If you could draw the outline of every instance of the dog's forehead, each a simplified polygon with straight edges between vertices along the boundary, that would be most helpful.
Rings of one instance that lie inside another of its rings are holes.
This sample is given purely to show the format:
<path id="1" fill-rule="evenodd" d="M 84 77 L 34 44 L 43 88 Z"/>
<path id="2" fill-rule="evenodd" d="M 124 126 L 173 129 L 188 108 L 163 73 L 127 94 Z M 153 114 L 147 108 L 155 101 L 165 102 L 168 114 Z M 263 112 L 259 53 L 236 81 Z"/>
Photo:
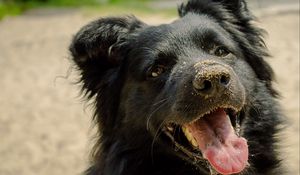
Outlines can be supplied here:
<path id="1" fill-rule="evenodd" d="M 218 24 L 215 20 L 215 19 L 205 14 L 200 14 L 188 13 L 188 14 L 180 18 L 169 24 L 172 28 L 177 29 L 177 30 L 186 32 L 190 30 L 199 29 L 199 31 L 203 30 L 207 30 L 211 29 L 212 30 L 218 28 L 219 28 Z"/>
<path id="2" fill-rule="evenodd" d="M 235 48 L 235 45 L 229 33 L 224 29 L 221 26 L 215 19 L 206 15 L 202 15 L 190 13 L 183 17 L 176 20 L 169 24 L 164 24 L 157 26 L 152 26 L 148 27 L 141 31 L 137 36 L 132 49 L 135 56 L 142 57 L 154 58 L 165 57 L 177 58 L 184 57 L 190 57 L 199 56 L 205 53 L 202 48 L 205 47 L 209 47 L 209 45 L 225 45 L 229 48 Z"/>
<path id="3" fill-rule="evenodd" d="M 195 45 L 199 46 L 200 44 L 204 44 L 216 42 L 226 43 L 230 44 L 230 36 L 228 32 L 224 29 L 221 26 L 215 19 L 204 14 L 204 15 L 189 13 L 183 17 L 176 20 L 171 23 L 167 24 L 163 24 L 158 26 L 151 26 L 141 31 L 136 39 L 137 39 L 136 47 L 145 47 L 153 49 L 166 49 L 171 47 L 175 49 L 179 47 L 182 48 L 182 46 L 187 47 L 195 47 Z M 204 43 L 198 43 L 202 41 Z"/>
<path id="4" fill-rule="evenodd" d="M 147 41 L 147 39 L 149 40 L 160 41 L 168 39 L 170 40 L 186 38 L 188 39 L 192 37 L 196 34 L 200 35 L 204 35 L 208 33 L 223 33 L 224 31 L 219 24 L 213 18 L 206 15 L 201 15 L 190 13 L 183 17 L 176 20 L 171 23 L 167 24 L 163 24 L 158 26 L 152 26 L 147 28 L 143 31 L 141 31 L 139 40 Z"/>

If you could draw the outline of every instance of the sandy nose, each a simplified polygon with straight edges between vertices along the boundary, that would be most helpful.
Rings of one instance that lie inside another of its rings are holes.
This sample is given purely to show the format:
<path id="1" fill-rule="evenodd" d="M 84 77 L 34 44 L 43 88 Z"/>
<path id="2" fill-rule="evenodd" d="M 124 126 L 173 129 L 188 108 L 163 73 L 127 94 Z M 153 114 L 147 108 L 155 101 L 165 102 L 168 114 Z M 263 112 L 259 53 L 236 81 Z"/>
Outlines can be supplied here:
<path id="1" fill-rule="evenodd" d="M 197 67 L 195 64 L 196 73 L 194 78 L 192 82 L 194 90 L 199 94 L 203 96 L 207 96 L 212 97 L 218 94 L 218 93 L 222 93 L 229 85 L 231 81 L 231 77 L 230 72 L 227 68 L 221 65 L 217 64 L 206 64 L 205 62 L 200 65 L 198 63 Z"/>

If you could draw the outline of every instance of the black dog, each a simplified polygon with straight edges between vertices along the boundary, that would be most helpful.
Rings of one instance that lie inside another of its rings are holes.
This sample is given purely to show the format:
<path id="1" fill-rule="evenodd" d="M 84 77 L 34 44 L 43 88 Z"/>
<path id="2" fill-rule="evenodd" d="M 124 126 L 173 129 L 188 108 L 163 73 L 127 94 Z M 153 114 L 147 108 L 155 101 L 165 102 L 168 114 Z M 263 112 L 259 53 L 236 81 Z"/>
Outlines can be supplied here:
<path id="1" fill-rule="evenodd" d="M 118 18 L 114 17 L 103 18 L 90 23 L 79 31 L 74 38 L 70 48 L 74 61 L 78 67 L 86 96 L 95 100 L 95 120 L 98 124 L 100 136 L 95 148 L 93 165 L 87 170 L 86 175 L 196 175 L 219 174 L 272 175 L 281 174 L 280 159 L 276 150 L 276 135 L 282 122 L 282 118 L 276 100 L 277 93 L 272 87 L 273 72 L 269 65 L 265 62 L 264 57 L 268 56 L 262 37 L 262 30 L 252 25 L 253 16 L 249 12 L 243 0 L 191 0 L 186 4 L 180 5 L 179 10 L 180 18 L 170 24 L 155 26 L 150 26 L 131 16 Z"/>

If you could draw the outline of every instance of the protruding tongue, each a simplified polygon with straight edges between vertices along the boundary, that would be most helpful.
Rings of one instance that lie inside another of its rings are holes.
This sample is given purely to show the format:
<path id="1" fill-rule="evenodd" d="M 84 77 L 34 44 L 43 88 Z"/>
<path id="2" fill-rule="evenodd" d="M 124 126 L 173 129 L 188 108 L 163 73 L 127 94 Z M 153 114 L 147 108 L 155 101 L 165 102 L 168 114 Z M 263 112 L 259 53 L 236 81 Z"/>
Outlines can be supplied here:
<path id="1" fill-rule="evenodd" d="M 185 126 L 193 136 L 196 140 L 201 151 L 203 155 L 210 163 L 213 168 L 217 171 L 222 174 L 226 175 L 240 172 L 244 169 L 247 164 L 248 160 L 248 147 L 246 139 L 237 136 L 234 131 L 231 124 L 229 117 L 227 117 L 224 110 L 220 109 L 190 124 L 185 125 Z"/>

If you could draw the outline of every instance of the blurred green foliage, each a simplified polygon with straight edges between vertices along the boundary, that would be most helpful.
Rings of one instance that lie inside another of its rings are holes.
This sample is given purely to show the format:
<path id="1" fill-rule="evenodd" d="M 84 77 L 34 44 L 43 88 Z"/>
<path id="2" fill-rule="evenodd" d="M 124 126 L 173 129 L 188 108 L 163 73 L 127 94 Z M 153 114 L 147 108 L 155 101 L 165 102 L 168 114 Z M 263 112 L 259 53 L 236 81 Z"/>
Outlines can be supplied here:
<path id="1" fill-rule="evenodd" d="M 98 1 L 100 0 L 2 0 L 2 4 L 7 5 L 11 5 L 22 6 L 20 5 L 27 6 L 71 6 L 88 5 L 94 5 L 100 2 Z M 0 0 L 0 4 L 1 4 L 1 0 Z"/>
<path id="2" fill-rule="evenodd" d="M 0 3 L 0 21 L 4 16 L 9 15 L 16 15 L 20 14 L 23 10 L 23 8 L 19 6 L 17 6 L 14 4 L 5 4 L 1 2 Z"/>
<path id="3" fill-rule="evenodd" d="M 5 16 L 9 16 L 7 15 L 13 16 L 18 15 L 27 10 L 30 9 L 38 7 L 78 7 L 87 6 L 92 7 L 96 5 L 103 4 L 112 4 L 116 5 L 124 2 L 124 0 L 72 0 L 0 0 L 0 20 Z M 137 1 L 145 1 L 143 0 L 127 0 L 132 2 Z"/>
<path id="4" fill-rule="evenodd" d="M 0 0 L 0 19 L 1 19 L 5 16 L 11 15 L 12 16 L 18 15 L 25 11 L 26 10 L 37 7 L 41 7 L 48 6 L 46 7 L 53 6 L 76 6 L 89 5 L 93 5 L 97 4 L 97 0 Z"/>
<path id="5" fill-rule="evenodd" d="M 149 2 L 156 0 L 0 0 L 0 20 L 5 16 L 10 15 L 18 15 L 25 11 L 29 9 L 41 7 L 86 7 L 90 10 L 95 11 L 100 11 L 105 14 L 108 14 L 112 12 L 116 14 L 125 13 L 144 13 L 149 14 L 158 13 L 162 12 L 160 10 L 149 7 Z M 168 10 L 164 9 L 164 15 L 172 15 L 176 13 L 174 10 Z"/>

